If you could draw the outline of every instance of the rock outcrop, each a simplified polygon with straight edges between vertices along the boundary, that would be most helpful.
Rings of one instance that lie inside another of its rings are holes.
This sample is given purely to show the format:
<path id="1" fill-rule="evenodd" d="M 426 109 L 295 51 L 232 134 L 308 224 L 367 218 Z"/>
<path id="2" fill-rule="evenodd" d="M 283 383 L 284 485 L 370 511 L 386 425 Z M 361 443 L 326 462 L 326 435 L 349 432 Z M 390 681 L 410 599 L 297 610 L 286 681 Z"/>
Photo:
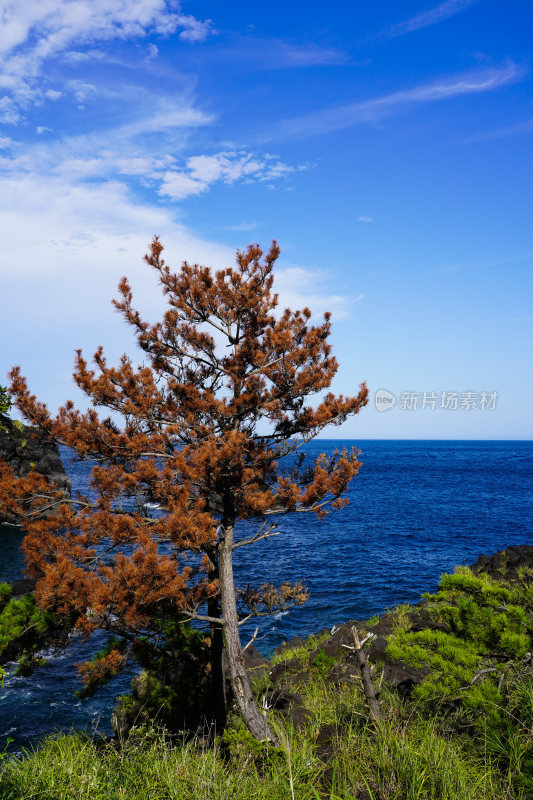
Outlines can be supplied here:
<path id="1" fill-rule="evenodd" d="M 71 483 L 65 472 L 59 453 L 57 445 L 52 441 L 41 431 L 13 420 L 4 415 L 0 415 L 0 459 L 8 464 L 13 470 L 17 476 L 23 476 L 34 470 L 45 476 L 47 480 L 64 493 L 66 499 L 70 497 Z M 0 523 L 6 523 L 14 525 L 20 524 L 20 518 L 15 514 L 0 508 Z"/>
<path id="2" fill-rule="evenodd" d="M 504 550 L 489 556 L 484 554 L 480 556 L 471 569 L 476 573 L 482 572 L 497 580 L 503 579 L 510 582 L 518 581 L 519 577 L 519 570 L 522 568 L 533 569 L 533 546 L 524 544 L 522 545 L 513 545 Z"/>

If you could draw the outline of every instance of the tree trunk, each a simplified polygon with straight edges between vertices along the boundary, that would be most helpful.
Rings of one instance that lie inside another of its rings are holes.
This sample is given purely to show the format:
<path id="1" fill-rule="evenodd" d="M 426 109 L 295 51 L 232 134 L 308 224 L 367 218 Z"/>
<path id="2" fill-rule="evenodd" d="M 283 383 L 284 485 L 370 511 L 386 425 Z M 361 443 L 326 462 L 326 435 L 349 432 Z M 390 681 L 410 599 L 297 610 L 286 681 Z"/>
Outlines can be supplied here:
<path id="1" fill-rule="evenodd" d="M 232 522 L 224 525 L 219 547 L 220 583 L 222 614 L 224 626 L 225 644 L 230 673 L 231 684 L 240 713 L 248 729 L 255 739 L 262 741 L 266 740 L 277 746 L 275 738 L 270 730 L 265 717 L 260 713 L 253 700 L 249 677 L 244 665 L 244 659 L 240 641 L 235 587 L 233 573 L 232 557 L 234 538 L 234 525 Z"/>
<path id="2" fill-rule="evenodd" d="M 215 733 L 222 733 L 226 724 L 226 705 L 225 682 L 222 659 L 223 655 L 223 633 L 221 625 L 213 623 L 210 628 L 211 648 L 211 673 L 213 693 L 213 707 L 215 726 Z M 208 616 L 220 619 L 220 609 L 219 596 L 208 600 Z M 212 582 L 219 579 L 219 573 L 218 566 L 213 558 L 209 554 L 208 580 Z"/>

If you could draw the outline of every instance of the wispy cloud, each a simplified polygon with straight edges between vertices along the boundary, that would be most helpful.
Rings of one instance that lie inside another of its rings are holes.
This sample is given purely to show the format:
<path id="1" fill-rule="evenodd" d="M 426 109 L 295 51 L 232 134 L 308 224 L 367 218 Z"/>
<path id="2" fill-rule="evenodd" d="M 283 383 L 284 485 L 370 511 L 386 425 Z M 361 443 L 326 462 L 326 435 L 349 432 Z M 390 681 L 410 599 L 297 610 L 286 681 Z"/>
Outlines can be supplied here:
<path id="1" fill-rule="evenodd" d="M 354 65 L 353 57 L 345 51 L 335 47 L 329 47 L 311 42 L 295 42 L 273 37 L 269 38 L 251 35 L 245 36 L 236 35 L 232 37 L 229 44 L 221 44 L 209 54 L 210 59 L 221 60 L 226 64 L 230 63 L 241 68 L 244 63 L 247 70 L 270 70 L 313 67 L 318 66 L 324 67 L 331 66 Z"/>
<path id="2" fill-rule="evenodd" d="M 168 0 L 90 0 L 31 0 L 22 3 L 17 0 L 0 0 L 0 16 L 2 20 L 2 36 L 0 40 L 0 87 L 5 91 L 0 106 L 0 121 L 15 124 L 20 121 L 23 111 L 33 103 L 42 102 L 46 95 L 47 82 L 42 68 L 44 63 L 61 55 L 68 55 L 69 51 L 81 45 L 91 45 L 116 39 L 122 40 L 143 38 L 151 33 L 167 36 L 179 31 L 179 38 L 192 43 L 202 41 L 210 34 L 211 24 L 209 20 L 201 21 L 190 15 L 182 14 L 177 3 Z M 100 58 L 100 51 L 94 49 L 87 54 L 74 50 L 71 57 L 79 61 L 96 53 Z"/>
<path id="3" fill-rule="evenodd" d="M 369 216 L 363 215 L 362 215 L 357 218 L 357 222 L 362 223 L 369 223 L 373 222 L 373 218 Z"/>
<path id="4" fill-rule="evenodd" d="M 496 268 L 526 261 L 533 259 L 533 252 L 529 252 L 516 255 L 514 255 L 498 259 L 487 261 L 463 263 L 447 263 L 431 271 L 431 272 L 442 274 L 465 272 L 473 270 L 479 270 Z"/>
<path id="5" fill-rule="evenodd" d="M 500 67 L 474 71 L 417 86 L 413 88 L 399 91 L 367 100 L 324 109 L 274 124 L 271 129 L 271 133 L 286 138 L 302 138 L 327 133 L 365 123 L 374 123 L 406 106 L 449 99 L 458 96 L 488 92 L 520 79 L 526 72 L 525 68 L 512 61 Z"/>
<path id="6" fill-rule="evenodd" d="M 483 132 L 461 139 L 458 143 L 463 144 L 478 143 L 491 140 L 511 137 L 524 134 L 533 133 L 533 119 L 529 119 L 518 123 Z"/>
<path id="7" fill-rule="evenodd" d="M 274 40 L 269 43 L 267 50 L 265 63 L 274 68 L 338 65 L 346 64 L 351 62 L 350 54 L 336 48 L 329 48 L 313 44 L 296 45 L 280 40 Z M 257 47 L 255 53 L 257 59 Z"/>
<path id="8" fill-rule="evenodd" d="M 390 39 L 410 33 L 419 29 L 428 27 L 441 22 L 449 18 L 479 2 L 479 0 L 446 0 L 437 6 L 422 12 L 408 19 L 392 25 L 378 33 L 373 39 L 379 39 L 383 38 Z"/>
<path id="9" fill-rule="evenodd" d="M 70 180 L 106 180 L 119 176 L 135 176 L 150 181 L 162 180 L 163 172 L 169 169 L 185 146 L 192 130 L 210 125 L 214 118 L 184 101 L 171 102 L 168 98 L 150 96 L 151 112 L 149 116 L 142 112 L 142 104 L 137 116 L 127 123 L 79 135 L 51 138 L 41 136 L 35 143 L 18 146 L 16 140 L 5 138 L 4 145 L 12 150 L 12 156 L 1 161 L 0 172 L 6 175 L 26 174 L 61 175 Z M 39 126 L 38 134 L 47 132 L 46 126 Z"/>
<path id="10" fill-rule="evenodd" d="M 334 319 L 342 319 L 348 316 L 351 308 L 357 303 L 364 299 L 364 294 L 357 294 L 351 295 L 344 293 L 335 294 L 330 292 L 331 284 L 331 276 L 323 270 L 315 270 L 299 266 L 290 265 L 277 273 L 275 289 L 280 294 L 279 303 L 279 309 L 282 310 L 287 307 L 300 308 L 307 306 L 316 316 L 328 311 L 332 313 Z"/>
<path id="11" fill-rule="evenodd" d="M 185 157 L 182 152 L 190 145 L 190 130 L 211 124 L 213 118 L 187 105 L 172 107 L 165 98 L 157 100 L 150 116 L 145 115 L 123 125 L 77 136 L 54 138 L 41 135 L 51 131 L 43 125 L 38 128 L 39 139 L 34 143 L 23 147 L 7 137 L 0 141 L 0 148 L 7 152 L 0 160 L 0 176 L 32 175 L 64 180 L 71 186 L 116 181 L 145 191 L 150 190 L 169 201 L 181 201 L 188 197 L 203 194 L 216 184 L 259 183 L 267 189 L 272 188 L 286 178 L 309 168 L 308 164 L 292 165 L 282 162 L 276 154 L 231 150 Z"/>
<path id="12" fill-rule="evenodd" d="M 257 227 L 258 223 L 256 222 L 244 222 L 222 227 L 222 230 L 233 232 L 245 232 L 253 230 Z"/>

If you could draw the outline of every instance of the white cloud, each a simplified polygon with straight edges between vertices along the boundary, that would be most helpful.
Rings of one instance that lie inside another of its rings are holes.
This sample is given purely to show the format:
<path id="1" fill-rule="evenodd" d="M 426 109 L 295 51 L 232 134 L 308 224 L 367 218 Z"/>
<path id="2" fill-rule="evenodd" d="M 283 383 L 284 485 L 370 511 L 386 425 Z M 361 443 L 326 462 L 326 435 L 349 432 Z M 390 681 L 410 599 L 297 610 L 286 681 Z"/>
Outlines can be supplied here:
<path id="1" fill-rule="evenodd" d="M 363 299 L 365 295 L 349 295 L 337 293 L 330 293 L 331 279 L 326 272 L 297 266 L 290 266 L 279 270 L 276 276 L 275 291 L 279 293 L 279 309 L 281 313 L 287 306 L 293 309 L 309 307 L 314 315 L 321 315 L 327 311 L 331 312 L 334 319 L 342 319 L 347 317 L 352 306 Z"/>
<path id="2" fill-rule="evenodd" d="M 150 60 L 157 58 L 159 51 L 158 47 L 154 43 L 150 43 L 147 49 L 148 53 L 147 58 Z"/>
<path id="3" fill-rule="evenodd" d="M 0 123 L 15 125 L 20 121 L 22 117 L 17 104 L 11 97 L 5 96 L 0 98 Z M 1 80 L 0 85 L 1 87 Z"/>
<path id="4" fill-rule="evenodd" d="M 441 22 L 470 7 L 480 0 L 446 0 L 437 6 L 422 12 L 406 20 L 393 25 L 378 34 L 375 38 L 384 38 L 391 39 Z"/>
<path id="5" fill-rule="evenodd" d="M 306 169 L 309 165 L 290 166 L 279 161 L 275 156 L 268 154 L 259 156 L 243 151 L 225 151 L 212 155 L 191 156 L 186 163 L 185 170 L 170 170 L 165 173 L 159 194 L 181 200 L 188 196 L 201 194 L 218 181 L 229 184 L 241 181 L 247 182 L 254 181 L 265 182 L 283 178 L 292 173 Z"/>
<path id="6" fill-rule="evenodd" d="M 201 21 L 190 15 L 179 15 L 178 20 L 179 26 L 184 28 L 179 34 L 179 38 L 185 41 L 192 43 L 203 42 L 209 36 L 212 31 L 212 21 L 210 20 Z"/>
<path id="7" fill-rule="evenodd" d="M 190 129 L 211 123 L 212 118 L 189 106 L 172 108 L 164 102 L 155 105 L 151 113 L 118 127 L 61 139 L 45 139 L 15 150 L 11 158 L 3 158 L 1 169 L 7 177 L 22 174 L 58 177 L 73 184 L 99 181 L 122 180 L 125 175 L 144 189 L 151 188 L 163 197 L 179 200 L 204 193 L 216 183 L 230 184 L 258 182 L 268 187 L 309 165 L 290 166 L 280 161 L 278 157 L 269 153 L 259 155 L 245 151 L 223 151 L 212 155 L 202 154 L 183 159 L 180 154 L 188 140 Z M 72 81 L 70 89 L 77 94 L 80 101 L 92 93 L 91 86 Z M 51 129 L 39 125 L 37 132 L 43 134 Z"/>
<path id="8" fill-rule="evenodd" d="M 72 94 L 78 103 L 84 103 L 89 98 L 94 97 L 97 93 L 96 87 L 92 84 L 79 80 L 75 79 L 67 82 L 66 87 L 68 91 Z"/>
<path id="9" fill-rule="evenodd" d="M 117 181 L 82 184 L 61 176 L 21 174 L 0 180 L 0 235 L 3 243 L 0 261 L 1 288 L 10 301 L 0 318 L 0 335 L 5 343 L 0 359 L 0 374 L 4 380 L 7 369 L 14 363 L 21 363 L 33 389 L 55 407 L 72 393 L 70 374 L 74 347 L 82 346 L 90 357 L 99 343 L 104 344 L 114 362 L 122 352 L 133 352 L 133 336 L 110 306 L 110 299 L 117 295 L 116 286 L 123 273 L 131 277 L 137 301 L 148 318 L 159 319 L 162 302 L 157 282 L 141 259 L 153 235 L 159 233 L 168 250 L 168 262 L 178 267 L 183 259 L 222 266 L 233 263 L 233 253 L 229 248 L 203 240 L 177 222 L 169 210 L 137 201 L 126 186 Z"/>
<path id="10" fill-rule="evenodd" d="M 181 29 L 184 39 L 190 42 L 204 41 L 210 30 L 210 21 L 202 22 L 191 16 L 180 14 L 178 4 L 171 0 L 73 0 L 0 0 L 0 18 L 2 22 L 2 36 L 0 40 L 0 84 L 10 91 L 0 106 L 0 118 L 9 123 L 17 123 L 21 118 L 21 112 L 32 103 L 41 101 L 46 92 L 43 64 L 47 61 L 61 55 L 74 62 L 100 56 L 100 52 L 94 49 L 85 54 L 72 48 L 95 43 L 139 38 L 151 34 L 170 35 Z"/>
<path id="11" fill-rule="evenodd" d="M 492 91 L 512 82 L 520 80 L 526 73 L 525 68 L 513 62 L 509 62 L 500 67 L 473 71 L 370 99 L 326 109 L 277 123 L 271 127 L 272 134 L 285 138 L 303 138 L 314 135 L 318 135 L 366 123 L 373 124 L 404 106 L 444 100 L 454 97 Z"/>
<path id="12" fill-rule="evenodd" d="M 159 190 L 159 194 L 178 200 L 191 196 L 200 194 L 206 190 L 209 184 L 194 179 L 186 174 L 175 171 L 167 171 L 163 177 L 163 181 Z"/>
<path id="13" fill-rule="evenodd" d="M 141 202 L 119 181 L 80 183 L 61 175 L 19 174 L 0 179 L 0 271 L 2 289 L 9 301 L 0 317 L 0 339 L 5 343 L 0 358 L 0 382 L 13 364 L 20 364 L 32 390 L 53 409 L 74 394 L 75 402 L 83 407 L 84 399 L 72 384 L 71 375 L 73 351 L 80 346 L 89 358 L 99 344 L 103 345 L 111 363 L 115 363 L 124 351 L 136 356 L 131 331 L 111 308 L 110 299 L 117 296 L 116 285 L 124 273 L 131 279 L 135 304 L 150 321 L 159 320 L 164 304 L 156 278 L 141 259 L 154 233 L 159 233 L 165 246 L 165 257 L 171 268 L 178 269 L 183 260 L 220 268 L 234 264 L 234 249 L 201 238 L 176 221 L 170 210 Z M 350 305 L 345 296 L 329 292 L 327 275 L 300 267 L 284 268 L 282 259 L 277 269 L 275 287 L 280 295 L 280 308 L 308 306 L 316 313 L 331 309 L 337 316 L 346 315 Z"/>
<path id="14" fill-rule="evenodd" d="M 36 129 L 36 134 L 41 135 L 48 132 L 53 132 L 53 129 L 49 127 L 43 126 L 37 126 Z"/>
<path id="15" fill-rule="evenodd" d="M 77 65 L 90 61 L 101 60 L 105 58 L 105 53 L 101 50 L 94 48 L 82 52 L 80 51 L 72 50 L 64 52 L 62 56 L 62 60 Z"/>
<path id="16" fill-rule="evenodd" d="M 168 148 L 177 153 L 183 148 L 191 129 L 210 124 L 213 118 L 187 105 L 176 105 L 172 107 L 168 102 L 152 98 L 152 113 L 148 116 L 144 114 L 123 125 L 81 135 L 42 141 L 17 149 L 11 159 L 3 162 L 2 170 L 7 174 L 27 173 L 45 175 L 60 175 L 71 180 L 96 179 L 104 180 L 125 175 L 157 182 L 162 180 L 164 171 L 169 170 L 176 158 L 168 153 Z M 76 85 L 74 91 L 81 88 Z"/>
<path id="17" fill-rule="evenodd" d="M 357 220 L 358 222 L 363 223 L 369 223 L 373 222 L 373 218 L 369 216 L 362 215 L 357 218 Z"/>

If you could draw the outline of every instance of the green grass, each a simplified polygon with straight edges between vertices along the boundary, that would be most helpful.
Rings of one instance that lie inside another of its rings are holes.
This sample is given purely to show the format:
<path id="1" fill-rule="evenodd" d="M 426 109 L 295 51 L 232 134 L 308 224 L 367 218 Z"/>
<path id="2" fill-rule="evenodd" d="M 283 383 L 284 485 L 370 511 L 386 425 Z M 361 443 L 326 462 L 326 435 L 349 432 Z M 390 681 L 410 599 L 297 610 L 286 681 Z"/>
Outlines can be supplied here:
<path id="1" fill-rule="evenodd" d="M 378 730 L 369 725 L 358 681 L 336 687 L 318 672 L 302 689 L 306 706 L 314 713 L 308 728 L 297 733 L 280 715 L 270 715 L 281 748 L 265 748 L 252 741 L 237 718 L 231 721 L 224 751 L 197 740 L 170 740 L 164 733 L 142 728 L 121 746 L 75 733 L 46 739 L 37 750 L 15 757 L 4 757 L 0 764 L 0 800 L 155 800 L 294 800 L 316 800 L 322 798 L 353 800 L 364 790 L 375 800 L 527 800 L 527 787 L 516 788 L 516 777 L 498 767 L 496 758 L 488 755 L 489 748 L 473 747 L 470 738 L 449 731 L 440 719 L 426 718 L 419 705 L 404 705 L 392 692 L 383 695 L 384 720 Z M 325 725 L 336 726 L 331 761 L 321 760 L 316 737 Z"/>
<path id="2" fill-rule="evenodd" d="M 410 631 L 411 608 L 402 606 L 387 615 L 393 631 L 389 641 L 390 652 L 428 669 L 428 676 L 410 699 L 401 699 L 385 682 L 381 688 L 382 721 L 376 727 L 370 724 L 357 666 L 336 674 L 322 647 L 329 634 L 319 635 L 273 656 L 273 664 L 297 659 L 301 662 L 285 676 L 290 690 L 299 693 L 311 716 L 303 729 L 295 732 L 286 718 L 270 709 L 269 718 L 280 747 L 265 746 L 252 739 L 237 716 L 231 717 L 226 733 L 214 746 L 200 739 L 173 738 L 152 728 L 139 728 L 126 742 L 114 743 L 77 734 L 47 738 L 36 750 L 11 758 L 0 751 L 0 800 L 222 800 L 359 800 L 360 796 L 372 800 L 533 800 L 533 669 L 528 655 L 533 643 L 533 594 L 531 573 L 510 587 L 461 569 L 454 576 L 444 576 L 438 594 L 426 596 L 429 612 L 447 625 L 445 630 Z M 260 706 L 269 680 L 265 675 L 254 684 L 256 697 Z"/>
<path id="3" fill-rule="evenodd" d="M 286 647 L 280 652 L 274 653 L 271 659 L 272 665 L 295 659 L 305 660 L 315 650 L 324 642 L 328 639 L 331 634 L 327 630 L 317 635 L 312 635 L 304 642 L 295 646 Z"/>

